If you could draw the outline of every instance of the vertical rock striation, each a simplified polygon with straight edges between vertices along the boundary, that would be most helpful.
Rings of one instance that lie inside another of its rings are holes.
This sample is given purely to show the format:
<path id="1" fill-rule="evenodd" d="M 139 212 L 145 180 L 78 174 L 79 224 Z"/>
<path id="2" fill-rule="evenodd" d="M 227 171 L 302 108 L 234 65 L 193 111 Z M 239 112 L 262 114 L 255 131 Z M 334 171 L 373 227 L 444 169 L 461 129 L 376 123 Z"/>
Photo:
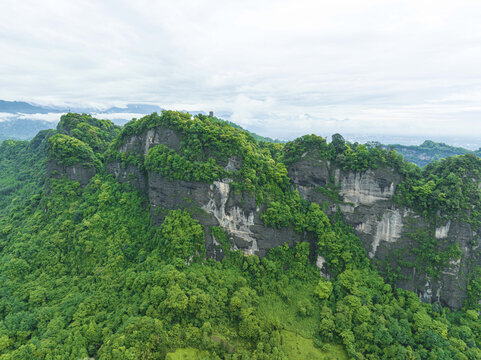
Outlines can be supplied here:
<path id="1" fill-rule="evenodd" d="M 398 205 L 392 200 L 397 188 L 403 177 L 390 168 L 370 170 L 360 173 L 347 171 L 331 166 L 330 162 L 311 158 L 307 156 L 290 166 L 289 173 L 292 182 L 304 199 L 322 204 L 328 202 L 327 214 L 334 214 L 339 207 L 342 213 L 343 221 L 351 226 L 362 241 L 370 257 L 382 269 L 388 266 L 401 268 L 402 277 L 396 281 L 396 285 L 402 288 L 417 292 L 423 301 L 437 301 L 452 308 L 460 308 L 466 296 L 467 277 L 477 258 L 470 244 L 477 242 L 479 234 L 472 231 L 470 224 L 463 222 L 456 223 L 449 221 L 437 225 L 432 230 L 426 220 L 410 209 Z M 412 251 L 418 246 L 413 235 L 421 231 L 432 231 L 432 235 L 439 241 L 441 248 L 457 242 L 462 252 L 461 259 L 451 262 L 443 269 L 439 278 L 430 278 L 423 270 L 423 264 L 416 261 L 416 255 Z M 321 188 L 336 192 L 339 196 L 339 202 L 334 204 L 324 190 L 319 192 Z M 405 265 L 411 263 L 412 267 Z"/>

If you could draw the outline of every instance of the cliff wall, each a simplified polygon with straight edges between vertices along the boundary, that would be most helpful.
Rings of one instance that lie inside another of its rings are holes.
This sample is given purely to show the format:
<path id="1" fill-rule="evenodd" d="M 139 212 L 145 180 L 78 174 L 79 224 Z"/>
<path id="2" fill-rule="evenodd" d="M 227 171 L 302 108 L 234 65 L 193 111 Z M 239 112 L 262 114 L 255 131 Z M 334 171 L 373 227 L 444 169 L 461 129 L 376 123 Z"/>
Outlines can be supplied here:
<path id="1" fill-rule="evenodd" d="M 460 308 L 465 298 L 469 276 L 475 265 L 481 263 L 477 244 L 480 236 L 466 221 L 444 220 L 441 216 L 433 223 L 409 208 L 400 205 L 395 201 L 396 189 L 404 178 L 393 169 L 385 167 L 361 172 L 345 171 L 333 163 L 306 153 L 287 169 L 291 184 L 306 201 L 319 203 L 329 216 L 340 212 L 345 223 L 351 226 L 362 241 L 369 256 L 378 267 L 396 286 L 417 292 L 424 301 L 437 301 L 452 308 Z M 300 241 L 314 242 L 309 234 L 298 234 L 291 228 L 279 229 L 265 226 L 261 218 L 266 206 L 258 203 L 252 193 L 235 190 L 229 177 L 217 180 L 210 183 L 193 181 L 173 180 L 145 168 L 143 160 L 152 148 L 158 145 L 164 145 L 179 153 L 183 140 L 181 133 L 164 126 L 157 126 L 126 138 L 118 148 L 120 157 L 106 162 L 106 170 L 122 183 L 128 183 L 148 196 L 151 214 L 154 223 L 161 224 L 169 209 L 186 208 L 205 228 L 207 256 L 217 259 L 223 258 L 223 246 L 213 234 L 212 227 L 220 227 L 227 233 L 230 249 L 241 249 L 246 254 L 256 254 L 262 257 L 272 248 L 286 243 L 291 246 Z M 460 258 L 443 264 L 434 276 L 423 256 L 419 238 L 423 236 L 434 238 L 440 251 L 456 243 L 461 252 Z M 95 167 L 61 166 L 52 161 L 48 165 L 48 172 L 55 177 L 64 175 L 85 185 L 95 173 Z M 228 174 L 239 170 L 242 165 L 242 159 L 232 155 L 228 160 L 218 162 Z M 136 162 L 122 161 L 130 156 L 140 160 Z M 317 262 L 320 268 L 323 262 L 321 257 Z"/>
<path id="2" fill-rule="evenodd" d="M 264 211 L 264 206 L 257 206 L 255 196 L 245 192 L 232 191 L 231 179 L 223 179 L 209 184 L 200 182 L 176 180 L 172 181 L 153 171 L 147 171 L 131 164 L 125 164 L 120 161 L 114 161 L 107 164 L 106 169 L 121 183 L 129 182 L 136 188 L 146 193 L 149 199 L 152 218 L 155 224 L 160 224 L 165 216 L 167 210 L 180 208 L 189 209 L 195 219 L 205 226 L 207 256 L 218 259 L 223 258 L 221 245 L 210 232 L 210 226 L 221 226 L 229 238 L 231 249 L 240 249 L 246 254 L 256 254 L 263 257 L 271 248 L 287 243 L 291 246 L 300 241 L 311 241 L 307 236 L 297 234 L 292 228 L 278 229 L 264 226 L 259 216 Z M 132 153 L 145 156 L 152 147 L 163 144 L 177 151 L 180 147 L 180 135 L 170 129 L 163 127 L 157 127 L 139 136 L 134 136 L 118 149 L 120 153 Z M 239 166 L 239 160 L 234 157 L 226 161 L 225 168 L 228 172 Z"/>
<path id="3" fill-rule="evenodd" d="M 460 308 L 466 296 L 466 288 L 469 274 L 474 264 L 479 263 L 477 247 L 472 245 L 478 242 L 479 234 L 472 230 L 470 223 L 438 220 L 436 224 L 429 224 L 424 218 L 408 208 L 396 204 L 393 199 L 397 187 L 403 179 L 401 175 L 390 169 L 367 170 L 361 173 L 348 172 L 331 165 L 329 162 L 306 156 L 289 168 L 289 178 L 305 200 L 321 204 L 329 202 L 326 213 L 333 214 L 340 208 L 344 222 L 352 226 L 356 234 L 362 241 L 371 259 L 382 269 L 397 269 L 401 275 L 396 281 L 396 285 L 402 288 L 417 292 L 422 300 L 432 302 L 437 301 L 452 308 Z M 428 275 L 416 251 L 419 247 L 416 234 L 426 232 L 434 236 L 442 249 L 457 243 L 462 253 L 461 258 L 455 261 L 451 261 L 442 269 L 440 277 L 433 277 Z M 332 203 L 329 192 L 338 194 L 338 201 Z"/>

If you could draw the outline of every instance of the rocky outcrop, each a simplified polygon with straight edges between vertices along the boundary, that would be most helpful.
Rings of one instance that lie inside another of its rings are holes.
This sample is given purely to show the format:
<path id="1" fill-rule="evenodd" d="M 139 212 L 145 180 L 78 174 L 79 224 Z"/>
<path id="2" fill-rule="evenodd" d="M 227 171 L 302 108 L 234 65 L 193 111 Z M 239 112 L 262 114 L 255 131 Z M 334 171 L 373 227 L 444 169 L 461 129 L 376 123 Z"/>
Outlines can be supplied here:
<path id="1" fill-rule="evenodd" d="M 253 254 L 263 256 L 272 248 L 286 243 L 291 246 L 298 242 L 310 239 L 298 234 L 291 228 L 278 229 L 265 227 L 259 216 L 265 208 L 257 206 L 254 195 L 232 190 L 231 179 L 226 179 L 209 184 L 200 182 L 172 181 L 153 171 L 146 172 L 131 164 L 123 164 L 117 160 L 106 165 L 106 169 L 121 183 L 129 182 L 133 187 L 146 193 L 149 199 L 152 219 L 157 225 L 161 224 L 169 209 L 188 209 L 194 218 L 198 220 L 205 228 L 207 256 L 218 259 L 223 257 L 220 245 L 210 233 L 209 228 L 213 226 L 221 226 L 228 236 L 232 249 L 241 249 L 246 255 Z M 150 148 L 159 144 L 164 144 L 176 150 L 180 148 L 180 136 L 168 128 L 158 127 L 147 131 L 144 135 L 133 136 L 119 149 L 120 153 L 131 152 L 145 156 Z M 241 159 L 234 156 L 224 164 L 227 171 L 237 171 L 242 165 Z"/>
<path id="2" fill-rule="evenodd" d="M 321 160 L 306 153 L 300 160 L 289 167 L 289 176 L 293 185 L 305 200 L 322 204 L 329 216 L 340 209 L 345 223 L 349 224 L 362 241 L 369 256 L 381 270 L 389 267 L 402 269 L 395 285 L 417 292 L 423 301 L 437 301 L 452 308 L 460 308 L 466 295 L 467 277 L 477 260 L 473 245 L 479 237 L 467 223 L 451 221 L 435 224 L 427 224 L 425 219 L 410 209 L 396 204 L 393 200 L 397 187 L 403 179 L 401 175 L 389 168 L 373 169 L 357 173 L 343 170 L 328 161 Z M 233 190 L 230 178 L 211 183 L 172 181 L 152 171 L 147 172 L 134 165 L 114 161 L 106 165 L 106 169 L 121 183 L 127 182 L 147 195 L 150 203 L 151 215 L 154 223 L 161 224 L 169 209 L 186 208 L 205 228 L 207 256 L 217 259 L 223 258 L 222 248 L 210 231 L 212 226 L 221 226 L 227 235 L 232 249 L 240 249 L 246 254 L 265 255 L 269 249 L 286 243 L 292 246 L 297 242 L 309 240 L 308 235 L 299 235 L 290 228 L 278 229 L 265 227 L 259 216 L 265 209 L 258 205 L 254 195 Z M 461 259 L 447 264 L 438 278 L 429 277 L 417 254 L 412 250 L 419 247 L 415 234 L 429 230 L 439 242 L 441 248 L 457 242 L 462 252 Z M 144 134 L 130 137 L 118 150 L 122 153 L 132 153 L 137 156 L 145 156 L 151 147 L 163 144 L 175 150 L 180 150 L 181 136 L 172 130 L 164 127 L 148 129 Z M 242 165 L 241 159 L 233 157 L 221 164 L 229 171 L 237 171 Z M 320 257 L 312 260 L 322 269 L 325 260 Z"/>
<path id="3" fill-rule="evenodd" d="M 70 180 L 79 182 L 81 186 L 87 185 L 91 178 L 95 175 L 96 171 L 94 165 L 84 165 L 80 164 L 67 166 L 63 165 L 59 165 L 54 159 L 50 159 L 47 163 L 46 172 L 47 170 L 47 178 L 51 178 L 60 179 L 64 177 Z"/>
<path id="4" fill-rule="evenodd" d="M 106 164 L 106 171 L 114 175 L 115 178 L 121 183 L 129 183 L 136 189 L 143 191 L 147 191 L 147 179 L 144 172 L 140 170 L 137 166 L 130 164 L 122 164 L 121 162 L 115 161 Z"/>
<path id="5" fill-rule="evenodd" d="M 175 150 L 179 150 L 181 143 L 181 136 L 173 130 L 165 127 L 160 126 L 148 130 L 141 135 L 131 137 L 121 146 L 119 150 L 121 153 L 128 152 L 139 154 L 146 155 L 149 149 L 154 146 L 159 144 L 163 144 Z"/>
<path id="6" fill-rule="evenodd" d="M 328 202 L 327 212 L 332 214 L 340 207 L 344 222 L 352 226 L 355 232 L 363 242 L 369 256 L 381 268 L 400 266 L 402 275 L 396 285 L 402 288 L 417 292 L 423 301 L 437 301 L 452 308 L 460 308 L 466 296 L 467 277 L 476 258 L 471 245 L 480 236 L 473 231 L 468 223 L 448 221 L 444 223 L 436 224 L 434 228 L 412 210 L 395 204 L 392 199 L 397 187 L 402 180 L 401 175 L 388 168 L 369 170 L 361 173 L 347 172 L 333 166 L 329 162 L 306 156 L 289 167 L 289 175 L 292 182 L 302 196 L 307 200 L 321 204 Z M 423 270 L 423 264 L 419 264 L 413 251 L 418 245 L 413 235 L 420 231 L 432 231 L 432 235 L 439 240 L 441 248 L 457 242 L 462 252 L 461 259 L 450 263 L 443 270 L 439 278 L 430 278 Z M 332 201 L 331 193 L 338 194 L 338 201 Z M 410 262 L 413 266 L 407 266 Z"/>

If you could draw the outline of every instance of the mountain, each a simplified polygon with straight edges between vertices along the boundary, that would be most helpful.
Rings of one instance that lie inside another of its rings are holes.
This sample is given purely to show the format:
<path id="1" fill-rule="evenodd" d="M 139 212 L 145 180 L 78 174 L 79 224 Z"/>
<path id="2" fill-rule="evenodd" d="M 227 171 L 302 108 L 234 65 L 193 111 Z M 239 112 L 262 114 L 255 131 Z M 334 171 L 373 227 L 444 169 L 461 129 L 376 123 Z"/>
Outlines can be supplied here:
<path id="1" fill-rule="evenodd" d="M 0 113 L 7 113 L 16 114 L 20 113 L 27 114 L 33 114 L 37 113 L 44 114 L 51 112 L 61 112 L 57 110 L 59 109 L 36 105 L 25 102 L 12 101 L 8 101 L 0 100 Z"/>
<path id="2" fill-rule="evenodd" d="M 145 114 L 149 114 L 155 112 L 160 112 L 164 109 L 156 105 L 140 104 L 127 104 L 126 107 L 111 107 L 102 112 L 107 113 L 128 113 Z"/>
<path id="3" fill-rule="evenodd" d="M 39 120 L 19 119 L 9 120 L 0 122 L 0 142 L 7 139 L 25 140 L 29 140 L 33 138 L 39 131 L 47 129 L 51 129 L 55 128 L 56 124 L 51 122 Z"/>
<path id="4" fill-rule="evenodd" d="M 93 107 L 79 107 L 75 106 L 71 107 L 67 106 L 45 106 L 33 104 L 25 102 L 0 100 L 0 113 L 19 114 L 35 114 L 58 113 L 64 113 L 70 111 L 70 110 L 82 113 L 97 113 L 101 112 L 106 113 L 127 113 L 148 114 L 154 112 L 159 112 L 163 110 L 159 106 L 146 104 L 128 104 L 124 107 L 111 107 L 106 109 L 102 109 Z"/>
<path id="5" fill-rule="evenodd" d="M 421 167 L 425 166 L 429 163 L 438 160 L 457 155 L 461 155 L 469 153 L 472 153 L 478 156 L 481 155 L 481 150 L 472 151 L 459 147 L 450 146 L 444 143 L 434 142 L 426 139 L 421 145 L 415 146 L 416 145 L 409 146 L 397 144 L 387 145 L 383 146 L 386 147 L 393 148 L 404 156 L 408 161 L 412 162 Z"/>
<path id="6" fill-rule="evenodd" d="M 10 102 L 3 101 L 5 113 L 10 109 L 10 113 L 5 121 L 0 121 L 0 142 L 6 139 L 28 140 L 33 138 L 40 130 L 51 129 L 55 127 L 58 122 L 30 119 L 18 116 L 14 110 L 17 109 L 21 113 L 22 106 L 13 106 L 16 104 L 24 104 L 27 108 L 32 110 L 32 114 L 39 114 L 36 109 L 42 110 L 41 113 L 50 112 L 58 113 L 58 117 L 69 110 L 64 110 L 60 111 L 60 108 L 49 108 L 37 107 L 26 103 Z M 160 112 L 163 110 L 159 106 L 143 104 L 129 104 L 124 108 L 116 107 L 112 107 L 102 111 L 102 116 L 108 116 L 108 114 L 126 114 L 126 118 L 122 119 L 116 118 L 114 122 L 118 125 L 123 125 L 129 121 L 131 114 L 149 114 L 155 112 Z M 250 132 L 250 133 L 256 140 L 261 141 L 277 142 L 281 143 L 282 141 L 263 136 Z M 97 109 L 81 109 L 81 113 L 86 113 L 94 116 L 100 111 Z M 228 125 L 247 131 L 238 125 L 231 122 L 227 121 Z M 205 112 L 199 111 L 190 113 L 205 115 Z"/>
<path id="7" fill-rule="evenodd" d="M 180 359 L 310 359 L 384 358 L 389 359 L 481 359 L 481 262 L 479 249 L 481 160 L 470 154 L 443 159 L 422 169 L 404 160 L 398 153 L 375 146 L 349 144 L 337 133 L 330 142 L 311 134 L 287 143 L 257 142 L 251 134 L 216 118 L 165 110 L 133 121 L 120 128 L 107 120 L 71 113 L 62 116 L 56 130 L 41 131 L 31 142 L 6 140 L 0 146 L 0 357 L 4 359 Z"/>

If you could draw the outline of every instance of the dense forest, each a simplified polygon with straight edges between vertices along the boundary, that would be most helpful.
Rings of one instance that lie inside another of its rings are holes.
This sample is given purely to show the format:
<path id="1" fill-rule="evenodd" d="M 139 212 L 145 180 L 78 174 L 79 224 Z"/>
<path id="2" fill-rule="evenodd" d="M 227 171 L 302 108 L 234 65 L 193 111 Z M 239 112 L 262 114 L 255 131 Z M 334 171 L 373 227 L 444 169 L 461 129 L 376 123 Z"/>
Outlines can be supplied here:
<path id="1" fill-rule="evenodd" d="M 405 179 L 396 192 L 396 201 L 411 208 L 429 221 L 441 216 L 467 221 L 475 227 L 481 226 L 480 201 L 481 160 L 471 154 L 440 160 L 422 169 L 404 160 L 399 153 L 376 146 L 351 144 L 335 133 L 331 142 L 312 134 L 284 144 L 258 140 L 247 132 L 217 118 L 165 110 L 128 123 L 121 128 L 108 121 L 71 113 L 63 116 L 56 130 L 42 131 L 30 141 L 6 140 L 0 146 L 0 359 L 403 359 L 481 359 L 481 321 L 479 317 L 481 293 L 481 269 L 472 275 L 464 308 L 456 312 L 436 303 L 422 303 L 417 294 L 394 287 L 369 258 L 363 244 L 339 214 L 328 217 L 319 204 L 306 202 L 292 186 L 286 168 L 309 153 L 355 172 L 386 167 L 396 169 Z M 266 256 L 248 255 L 231 247 L 225 230 L 218 226 L 209 227 L 224 255 L 218 262 L 205 255 L 205 226 L 195 219 L 194 208 L 166 209 L 161 225 L 153 224 L 146 194 L 128 183 L 119 183 L 105 168 L 112 161 L 156 173 L 170 181 L 192 181 L 208 184 L 228 176 L 235 191 L 253 194 L 258 205 L 264 209 L 261 218 L 266 226 L 309 235 L 313 241 L 275 247 Z M 180 146 L 155 145 L 142 157 L 122 151 L 132 135 L 139 135 L 159 126 L 181 134 Z M 457 260 L 459 248 L 441 249 L 434 244 L 425 243 L 420 255 L 435 275 L 443 262 Z M 95 173 L 84 187 L 58 171 L 73 167 Z M 235 170 L 224 164 L 234 156 L 242 162 Z M 314 260 L 321 255 L 328 273 L 321 273 Z M 336 192 L 332 189 L 332 201 L 336 202 Z"/>

